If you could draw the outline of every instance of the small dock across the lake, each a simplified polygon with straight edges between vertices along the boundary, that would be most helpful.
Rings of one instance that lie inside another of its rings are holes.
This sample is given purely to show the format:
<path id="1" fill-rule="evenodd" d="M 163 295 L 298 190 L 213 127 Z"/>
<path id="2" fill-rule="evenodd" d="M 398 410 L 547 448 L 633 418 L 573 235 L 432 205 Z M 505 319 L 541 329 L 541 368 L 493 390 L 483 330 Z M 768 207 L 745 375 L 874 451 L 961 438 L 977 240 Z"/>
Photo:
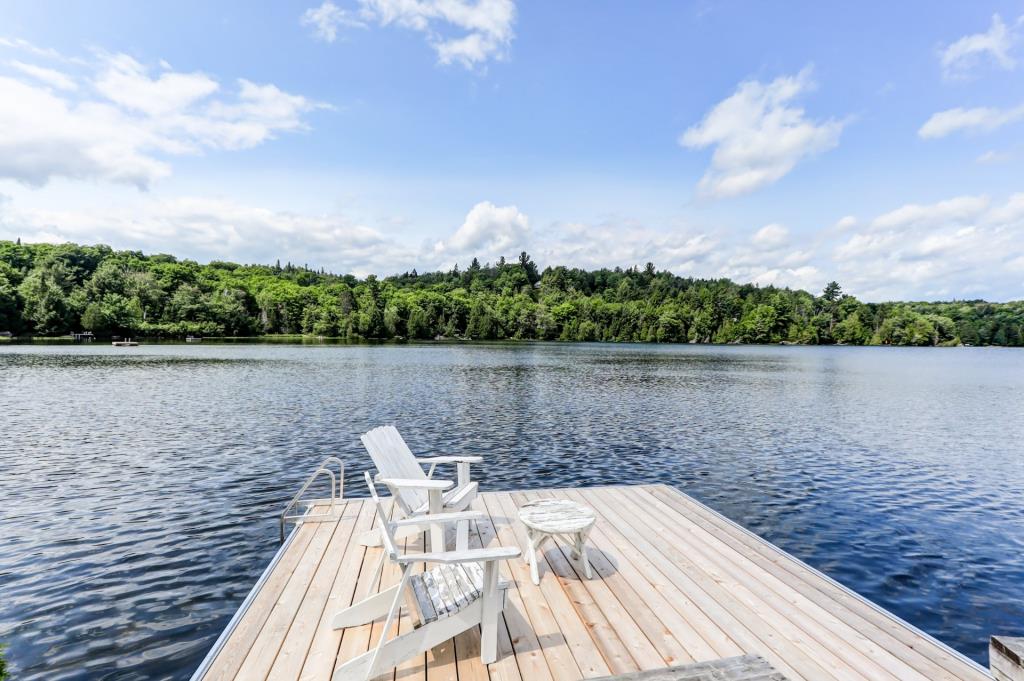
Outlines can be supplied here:
<path id="1" fill-rule="evenodd" d="M 480 661 L 478 631 L 467 632 L 381 677 L 398 681 L 567 681 L 614 676 L 745 655 L 758 655 L 780 675 L 792 681 L 982 681 L 993 678 L 982 667 L 675 489 L 660 485 L 481 493 L 473 505 L 488 516 L 471 538 L 477 546 L 528 545 L 515 511 L 520 504 L 539 498 L 568 498 L 593 508 L 599 517 L 588 542 L 594 577 L 586 580 L 571 555 L 571 546 L 549 544 L 540 559 L 541 585 L 531 582 L 529 566 L 520 558 L 503 564 L 502 575 L 512 582 L 499 635 L 499 661 L 486 667 Z M 380 580 L 374 572 L 381 549 L 364 547 L 357 539 L 374 525 L 373 505 L 364 499 L 341 500 L 341 519 L 298 525 L 194 677 L 194 681 L 329 681 L 338 664 L 366 651 L 379 638 L 383 622 L 335 631 L 328 626 L 333 613 L 397 581 L 398 571 L 386 565 Z M 408 540 L 408 551 L 422 550 L 423 535 Z M 412 627 L 403 610 L 399 632 Z"/>

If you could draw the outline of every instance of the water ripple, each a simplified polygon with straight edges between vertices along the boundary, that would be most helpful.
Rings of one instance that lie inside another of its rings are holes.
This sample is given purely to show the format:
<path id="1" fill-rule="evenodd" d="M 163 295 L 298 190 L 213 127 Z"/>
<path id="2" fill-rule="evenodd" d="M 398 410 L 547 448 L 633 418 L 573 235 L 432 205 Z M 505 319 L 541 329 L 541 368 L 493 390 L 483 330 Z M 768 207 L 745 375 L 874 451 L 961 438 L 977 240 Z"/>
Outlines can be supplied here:
<path id="1" fill-rule="evenodd" d="M 199 345 L 118 349 L 97 345 L 0 347 L 0 530 L 0 632 L 18 679 L 188 679 L 276 550 L 277 513 L 314 465 L 327 454 L 347 461 L 346 489 L 360 495 L 360 473 L 368 464 L 357 435 L 380 423 L 397 423 L 417 451 L 481 453 L 489 460 L 479 476 L 485 489 L 664 481 L 692 495 L 981 662 L 989 633 L 1019 633 L 1024 617 L 1024 442 L 1024 354 L 1007 350 L 689 347 L 538 344 L 367 346 Z"/>

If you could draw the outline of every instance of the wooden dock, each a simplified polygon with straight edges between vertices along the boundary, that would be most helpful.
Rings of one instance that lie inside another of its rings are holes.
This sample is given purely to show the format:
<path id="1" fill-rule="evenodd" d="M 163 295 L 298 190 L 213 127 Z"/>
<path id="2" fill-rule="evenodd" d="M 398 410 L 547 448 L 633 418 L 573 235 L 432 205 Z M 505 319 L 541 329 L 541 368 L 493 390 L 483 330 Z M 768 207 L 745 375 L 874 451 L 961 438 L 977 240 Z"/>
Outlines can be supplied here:
<path id="1" fill-rule="evenodd" d="M 482 493 L 473 506 L 489 516 L 472 538 L 474 545 L 527 545 L 515 513 L 518 505 L 537 498 L 568 498 L 595 508 L 599 518 L 588 543 L 594 575 L 584 580 L 566 545 L 548 545 L 540 561 L 541 583 L 535 587 L 523 559 L 506 562 L 501 573 L 512 582 L 499 636 L 499 661 L 486 667 L 479 660 L 479 632 L 467 632 L 379 678 L 416 681 L 574 681 L 757 653 L 791 681 L 890 681 L 991 680 L 983 668 L 677 490 L 661 485 Z M 196 674 L 193 681 L 246 680 L 329 681 L 336 665 L 368 649 L 381 635 L 382 621 L 337 632 L 327 624 L 336 611 L 397 581 L 398 571 L 386 566 L 379 580 L 373 573 L 381 549 L 361 546 L 355 538 L 373 526 L 373 505 L 364 499 L 346 499 L 339 521 L 299 524 Z M 422 551 L 423 535 L 408 541 L 407 551 Z M 397 629 L 404 632 L 412 626 L 404 612 Z"/>

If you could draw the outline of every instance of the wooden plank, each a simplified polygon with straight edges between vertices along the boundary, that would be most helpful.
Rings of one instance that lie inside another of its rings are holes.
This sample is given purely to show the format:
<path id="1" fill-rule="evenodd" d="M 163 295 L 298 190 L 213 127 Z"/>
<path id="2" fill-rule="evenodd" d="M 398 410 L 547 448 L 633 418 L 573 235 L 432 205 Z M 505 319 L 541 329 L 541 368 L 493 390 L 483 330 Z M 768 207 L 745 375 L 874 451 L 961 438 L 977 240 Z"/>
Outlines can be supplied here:
<path id="1" fill-rule="evenodd" d="M 586 679 L 608 674 L 623 667 L 622 663 L 611 664 L 608 658 L 609 646 L 602 647 L 599 638 L 606 637 L 607 624 L 585 620 L 579 610 L 588 606 L 588 602 L 579 602 L 566 590 L 560 580 L 541 580 L 540 586 L 533 584 L 525 559 L 513 561 L 520 570 L 517 580 L 532 621 L 537 628 L 542 621 L 545 627 L 538 629 L 538 638 L 542 641 L 552 674 L 556 679 L 581 678 L 572 674 L 573 667 Z M 513 542 L 524 552 L 528 550 L 524 532 L 516 519 L 516 506 L 510 494 L 499 494 L 498 498 L 502 511 L 502 517 Z M 548 654 L 551 648 L 560 646 L 563 642 L 571 654 L 571 664 L 557 662 Z M 616 654 L 630 661 L 629 651 L 619 642 Z M 538 556 L 541 571 L 553 571 L 544 556 Z"/>
<path id="2" fill-rule="evenodd" d="M 480 659 L 480 627 L 474 627 L 455 636 L 455 647 L 457 663 L 458 677 L 459 681 L 489 681 L 489 674 L 487 668 Z"/>
<path id="3" fill-rule="evenodd" d="M 389 560 L 385 557 L 377 584 L 376 590 L 371 589 L 372 592 L 380 593 L 399 583 L 401 578 L 401 566 Z M 394 620 L 386 632 L 384 628 L 385 618 L 380 618 L 368 625 L 369 633 L 368 650 L 376 647 L 384 636 L 388 640 L 395 638 L 398 634 L 399 620 Z M 395 678 L 395 668 L 389 668 L 381 671 L 377 676 L 373 677 L 373 681 L 389 681 Z M 404 595 L 400 602 L 403 606 L 405 602 Z M 392 509 L 394 514 L 398 510 Z M 340 666 L 341 660 L 337 662 Z"/>
<path id="4" fill-rule="evenodd" d="M 633 488 L 622 493 L 652 512 L 663 515 L 674 530 L 674 536 L 680 540 L 683 546 L 700 547 L 709 564 L 721 574 L 757 594 L 759 600 L 805 633 L 852 671 L 865 678 L 894 681 L 931 681 L 890 654 L 852 627 L 807 599 L 749 560 L 700 524 L 691 521 L 642 488 Z"/>
<path id="5" fill-rule="evenodd" d="M 342 631 L 341 645 L 338 650 L 337 657 L 332 666 L 332 671 L 343 663 L 367 651 L 370 645 L 373 623 L 347 628 Z M 375 569 L 383 551 L 382 547 L 367 547 L 364 553 L 352 602 L 356 603 L 371 595 L 378 593 L 378 575 Z M 317 677 L 316 681 L 327 681 L 329 677 Z M 374 527 L 379 521 L 375 517 Z M 369 506 L 372 502 L 366 501 Z M 378 621 L 377 626 L 381 626 Z"/>
<path id="6" fill-rule="evenodd" d="M 202 681 L 229 681 L 235 679 L 239 668 L 251 649 L 274 605 L 287 584 L 290 576 L 302 558 L 313 536 L 315 525 L 301 525 L 293 530 L 295 537 L 271 574 L 218 655 L 214 660 L 204 676 Z"/>
<path id="7" fill-rule="evenodd" d="M 774 669 L 762 658 L 756 655 L 745 655 L 657 670 L 636 673 L 623 676 L 605 678 L 596 681 L 786 681 L 785 677 Z"/>
<path id="8" fill-rule="evenodd" d="M 357 542 L 361 534 L 370 530 L 375 520 L 375 513 L 373 504 L 366 500 L 351 502 L 360 505 L 352 535 L 338 569 L 314 637 L 308 650 L 298 678 L 329 680 L 333 672 L 343 632 L 331 628 L 330 623 L 335 614 L 352 604 L 358 579 L 362 571 L 366 549 Z"/>
<path id="9" fill-rule="evenodd" d="M 645 523 L 639 522 L 637 528 L 626 516 L 636 521 L 631 513 L 619 514 L 623 507 L 608 502 L 600 489 L 587 489 L 584 493 L 590 504 L 632 544 L 633 549 L 656 563 L 660 571 L 688 596 L 696 605 L 725 630 L 744 652 L 760 654 L 794 681 L 814 681 L 831 677 L 809 660 L 791 661 L 784 645 L 781 654 L 776 649 L 776 635 L 761 623 L 750 619 L 747 609 L 739 605 L 720 584 L 711 579 L 676 551 L 666 550 L 656 535 L 650 541 L 645 533 L 649 529 Z M 799 663 L 811 668 L 809 674 L 800 674 L 793 665 Z"/>
<path id="10" fill-rule="evenodd" d="M 478 626 L 424 654 L 412 657 L 377 678 L 393 681 L 568 681 L 665 668 L 675 664 L 753 653 L 762 655 L 790 681 L 958 681 L 992 681 L 987 674 L 885 612 L 836 585 L 777 548 L 739 528 L 692 499 L 665 485 L 482 493 L 472 506 L 488 515 L 470 535 L 470 548 L 526 545 L 517 518 L 517 503 L 543 498 L 567 499 L 593 508 L 599 517 L 587 543 L 595 578 L 586 580 L 568 542 L 558 537 L 539 558 L 541 586 L 533 585 L 524 559 L 504 560 L 501 571 L 512 579 L 498 633 L 499 659 L 487 667 L 480 662 Z M 382 635 L 383 620 L 337 632 L 329 627 L 335 612 L 398 581 L 399 569 L 387 563 L 380 581 L 373 574 L 381 549 L 363 547 L 356 539 L 375 524 L 372 503 L 349 499 L 339 521 L 301 525 L 219 651 L 202 680 L 329 681 L 335 666 L 367 650 Z M 389 636 L 412 630 L 411 616 L 404 607 Z M 425 534 L 419 532 L 403 541 L 405 552 L 421 553 Z"/>
<path id="11" fill-rule="evenodd" d="M 621 551 L 622 542 L 616 543 L 611 534 L 615 530 L 600 522 L 591 532 L 589 540 L 592 550 L 587 553 L 596 569 L 606 581 L 614 583 L 620 580 L 628 584 L 633 594 L 619 598 L 648 610 L 660 620 L 663 626 L 682 646 L 689 661 L 704 660 L 739 655 L 743 651 L 677 588 L 658 571 L 651 562 L 634 550 Z M 576 490 L 567 490 L 566 495 L 572 500 L 586 504 L 586 499 Z M 700 625 L 694 625 L 693 620 L 698 620 Z M 709 644 L 709 639 L 717 645 Z M 606 574 L 613 571 L 614 575 Z"/>
<path id="12" fill-rule="evenodd" d="M 593 639 L 613 674 L 621 674 L 640 669 L 633 657 L 626 642 L 620 639 L 616 631 L 586 588 L 581 585 L 573 569 L 557 549 L 547 549 L 542 560 L 538 557 L 539 564 L 548 563 L 550 573 L 554 573 L 561 588 L 568 596 L 580 619 L 585 622 Z M 520 504 L 527 499 L 521 493 L 512 494 L 512 499 Z M 550 582 L 550 577 L 546 580 L 542 579 L 542 588 L 545 581 Z"/>
<path id="13" fill-rule="evenodd" d="M 507 626 L 502 615 L 498 629 L 498 660 L 488 667 L 491 681 L 524 681 L 524 677 L 520 671 L 519 665 Z M 532 677 L 526 677 L 525 681 L 531 681 Z"/>
<path id="14" fill-rule="evenodd" d="M 395 681 L 426 681 L 426 652 L 412 657 L 398 665 L 395 671 Z M 405 539 L 403 543 L 403 552 L 407 554 L 422 553 L 424 549 L 424 533 L 418 533 Z M 408 607 L 402 607 L 398 627 L 399 634 L 403 634 L 413 630 L 415 624 L 413 615 Z M 425 566 L 420 563 L 412 567 L 412 574 L 421 573 Z"/>
<path id="15" fill-rule="evenodd" d="M 691 542 L 678 529 L 674 519 L 670 521 L 660 514 L 635 502 L 631 495 L 619 491 L 613 498 L 635 521 L 644 523 L 646 529 L 661 540 L 663 554 L 703 572 L 705 576 L 720 587 L 723 604 L 728 600 L 735 608 L 734 613 L 766 634 L 772 642 L 773 647 L 795 663 L 808 664 L 807 669 L 817 668 L 814 678 L 832 678 L 841 681 L 859 681 L 864 678 L 857 670 L 853 669 L 832 650 L 824 646 L 793 622 L 794 608 L 772 597 L 755 583 L 733 576 L 710 555 L 707 547 Z"/>
<path id="16" fill-rule="evenodd" d="M 555 572 L 568 581 L 569 587 L 574 591 L 583 589 L 600 610 L 615 633 L 616 637 L 627 649 L 637 669 L 653 669 L 673 664 L 682 659 L 688 658 L 684 650 L 670 634 L 663 636 L 664 630 L 649 611 L 624 605 L 603 579 L 586 579 L 576 561 L 570 559 L 571 551 L 556 538 L 552 540 L 558 551 L 549 556 L 549 562 L 556 563 Z M 540 491 L 533 493 L 524 493 L 521 498 L 525 501 L 533 501 L 538 499 L 564 497 L 553 492 Z M 649 627 L 651 634 L 667 651 L 663 655 L 649 636 L 644 626 Z"/>
<path id="17" fill-rule="evenodd" d="M 349 544 L 361 504 L 349 504 L 344 508 L 340 519 L 291 626 L 288 630 L 267 678 L 290 681 L 298 677 L 312 641 L 320 623 L 342 558 Z"/>
<path id="18" fill-rule="evenodd" d="M 505 561 L 505 572 L 511 581 L 507 594 L 508 602 L 503 615 L 520 672 L 525 679 L 541 681 L 579 679 L 581 675 L 566 641 L 554 620 L 540 590 L 529 581 L 529 571 L 521 558 Z M 488 512 L 487 520 L 478 523 L 482 543 L 489 545 L 517 546 L 517 540 L 498 499 L 490 494 L 482 494 L 474 502 L 474 508 Z M 523 591 L 527 584 L 537 590 L 531 595 Z M 541 639 L 546 642 L 542 649 Z"/>
<path id="19" fill-rule="evenodd" d="M 486 668 L 490 681 L 522 681 L 522 679 L 504 618 L 503 613 L 498 615 L 498 659 L 493 663 Z M 489 522 L 481 522 L 471 529 L 469 536 L 469 549 L 489 548 L 497 544 L 493 531 L 489 533 L 483 532 L 482 527 L 491 527 Z M 499 564 L 499 578 L 509 574 L 507 567 Z M 473 500 L 479 510 L 483 510 L 483 504 L 477 500 Z M 510 582 L 508 590 L 513 591 L 514 587 Z M 463 676 L 460 670 L 458 679 L 462 680 Z M 506 592 L 506 608 L 508 608 L 508 601 Z"/>
<path id="20" fill-rule="evenodd" d="M 777 577 L 809 599 L 855 626 L 885 647 L 902 660 L 930 679 L 949 681 L 964 679 L 983 681 L 990 678 L 939 646 L 935 646 L 891 616 L 858 597 L 822 578 L 803 563 L 762 539 L 742 530 L 690 497 L 668 486 L 657 485 L 648 487 L 651 493 L 677 508 L 683 514 L 706 523 L 720 537 L 728 537 L 742 547 L 749 559 L 773 571 Z"/>
<path id="21" fill-rule="evenodd" d="M 270 671 L 285 636 L 302 604 L 303 599 L 311 581 L 320 563 L 325 550 L 337 527 L 336 523 L 319 523 L 315 525 L 314 535 L 303 557 L 290 577 L 287 585 L 275 604 L 260 633 L 238 671 L 237 677 L 243 679 L 264 679 Z"/>

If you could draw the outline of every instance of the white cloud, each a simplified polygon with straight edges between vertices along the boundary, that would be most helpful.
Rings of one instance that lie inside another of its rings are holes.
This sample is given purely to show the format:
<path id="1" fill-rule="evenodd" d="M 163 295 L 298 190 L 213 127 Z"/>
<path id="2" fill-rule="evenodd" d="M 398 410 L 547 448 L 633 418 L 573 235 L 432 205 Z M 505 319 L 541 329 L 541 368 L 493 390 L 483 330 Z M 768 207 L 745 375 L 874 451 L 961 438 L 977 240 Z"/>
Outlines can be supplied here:
<path id="1" fill-rule="evenodd" d="M 758 230 L 753 236 L 751 240 L 755 247 L 766 250 L 776 248 L 787 243 L 789 238 L 789 231 L 785 226 L 773 223 L 766 225 Z"/>
<path id="2" fill-rule="evenodd" d="M 919 129 L 918 134 L 921 138 L 927 139 L 944 137 L 955 132 L 990 132 L 1009 124 L 1024 120 L 1024 104 L 1010 109 L 1004 109 L 981 107 L 968 109 L 956 108 L 933 114 Z"/>
<path id="3" fill-rule="evenodd" d="M 515 2 L 510 0 L 361 0 L 363 18 L 385 25 L 393 23 L 426 34 L 428 41 L 435 50 L 441 64 L 460 63 L 470 69 L 492 58 L 502 58 L 514 35 L 513 28 L 516 16 Z M 461 35 L 451 35 L 451 28 L 456 29 Z"/>
<path id="4" fill-rule="evenodd" d="M 1024 194 L 1014 194 L 1005 201 L 995 203 L 986 196 L 964 196 L 925 205 L 910 204 L 881 215 L 850 235 L 833 250 L 834 276 L 850 291 L 869 300 L 918 299 L 943 299 L 979 295 L 999 300 L 1024 298 L 1024 277 L 1014 263 L 1024 246 Z"/>
<path id="5" fill-rule="evenodd" d="M 488 201 L 483 201 L 478 203 L 470 210 L 461 226 L 446 240 L 437 242 L 434 247 L 435 256 L 445 256 L 449 260 L 458 256 L 467 257 L 482 256 L 486 258 L 495 258 L 525 249 L 530 230 L 528 217 L 519 211 L 516 206 L 507 206 L 499 207 Z"/>
<path id="6" fill-rule="evenodd" d="M 796 75 L 781 77 L 767 84 L 756 81 L 746 81 L 740 84 L 735 93 L 713 107 L 700 123 L 686 130 L 679 141 L 684 146 L 695 150 L 715 146 L 710 167 L 698 184 L 698 192 L 705 197 L 720 198 L 743 194 L 775 182 L 791 171 L 802 160 L 836 147 L 845 123 L 832 119 L 818 122 L 807 118 L 803 109 L 792 105 L 793 99 L 813 88 L 810 69 L 806 68 Z"/>
<path id="7" fill-rule="evenodd" d="M 966 224 L 976 219 L 990 206 L 990 198 L 983 196 L 961 196 L 931 204 L 908 204 L 878 216 L 869 225 L 874 230 L 883 230 L 904 229 L 908 227 L 945 224 Z"/>
<path id="8" fill-rule="evenodd" d="M 1004 162 L 1010 159 L 1011 155 L 1007 152 L 1002 152 L 994 150 L 989 150 L 979 155 L 976 159 L 977 163 L 986 165 Z"/>
<path id="9" fill-rule="evenodd" d="M 364 23 L 355 17 L 350 11 L 342 9 L 329 0 L 325 0 L 319 7 L 310 8 L 305 11 L 300 20 L 302 25 L 311 27 L 315 36 L 319 39 L 328 42 L 332 42 L 336 40 L 339 28 L 344 27 L 365 27 Z"/>
<path id="10" fill-rule="evenodd" d="M 668 269 L 688 275 L 698 269 L 710 271 L 707 261 L 717 245 L 715 238 L 709 234 L 691 230 L 675 230 L 667 231 L 651 229 L 631 221 L 609 221 L 596 224 L 574 223 L 553 223 L 539 235 L 528 250 L 543 264 L 572 266 L 590 268 L 641 266 L 652 261 L 661 269 Z"/>
<path id="11" fill-rule="evenodd" d="M 21 238 L 25 241 L 104 243 L 120 248 L 140 249 L 146 252 L 164 252 L 200 260 L 223 259 L 246 263 L 271 263 L 278 259 L 327 267 L 337 272 L 364 274 L 400 271 L 415 259 L 416 254 L 374 228 L 350 220 L 340 215 L 313 215 L 271 210 L 223 198 L 195 197 L 158 198 L 142 195 L 110 208 L 11 209 L 0 215 L 0 238 Z"/>
<path id="12" fill-rule="evenodd" d="M 987 59 L 1004 70 L 1013 70 L 1018 63 L 1010 53 L 1017 37 L 1013 28 L 1008 28 L 999 15 L 994 14 L 988 32 L 967 35 L 943 49 L 940 55 L 940 59 L 944 75 L 950 78 L 958 78 L 966 76 L 983 61 Z"/>
<path id="13" fill-rule="evenodd" d="M 38 57 L 42 57 L 57 60 L 64 60 L 64 58 L 58 51 L 48 48 L 42 48 L 24 39 L 16 38 L 0 37 L 0 47 L 17 50 L 29 53 Z"/>
<path id="14" fill-rule="evenodd" d="M 849 215 L 838 220 L 833 227 L 833 230 L 837 232 L 842 232 L 847 231 L 857 226 L 858 222 L 857 217 Z"/>
<path id="15" fill-rule="evenodd" d="M 0 176 L 39 187 L 55 176 L 127 183 L 143 188 L 171 173 L 169 156 L 251 148 L 273 138 L 277 133 L 304 129 L 303 115 L 320 105 L 301 96 L 289 94 L 272 85 L 259 85 L 243 79 L 225 93 L 217 80 L 203 73 L 180 73 L 167 69 L 157 77 L 150 76 L 148 69 L 128 55 L 100 55 L 89 65 L 94 77 L 77 79 L 55 72 L 45 74 L 51 86 L 57 84 L 54 74 L 61 76 L 62 93 L 37 83 L 44 73 L 19 68 L 29 79 L 0 75 Z"/>
<path id="16" fill-rule="evenodd" d="M 433 48 L 441 64 L 459 63 L 470 69 L 491 60 L 504 58 L 514 36 L 513 28 L 516 17 L 516 7 L 513 0 L 359 0 L 358 20 L 349 12 L 326 0 L 321 6 L 307 10 L 301 20 L 303 24 L 312 26 L 317 37 L 331 42 L 335 40 L 339 26 L 347 25 L 363 25 L 371 23 L 381 26 L 396 25 L 422 33 Z"/>
<path id="17" fill-rule="evenodd" d="M 103 57 L 101 70 L 93 83 L 97 91 L 107 99 L 126 109 L 136 111 L 151 116 L 164 116 L 185 110 L 216 92 L 219 88 L 217 81 L 202 73 L 180 73 L 168 71 L 152 79 L 144 66 L 128 55 L 118 54 Z"/>
<path id="18" fill-rule="evenodd" d="M 794 288 L 806 290 L 816 293 L 822 289 L 827 277 L 816 267 L 808 265 L 797 267 L 771 268 L 752 275 L 751 281 L 761 286 L 769 286 Z"/>
<path id="19" fill-rule="evenodd" d="M 69 91 L 77 89 L 77 85 L 71 77 L 57 70 L 23 62 L 17 60 L 13 60 L 8 63 L 19 71 L 32 77 L 45 84 L 58 89 Z"/>

